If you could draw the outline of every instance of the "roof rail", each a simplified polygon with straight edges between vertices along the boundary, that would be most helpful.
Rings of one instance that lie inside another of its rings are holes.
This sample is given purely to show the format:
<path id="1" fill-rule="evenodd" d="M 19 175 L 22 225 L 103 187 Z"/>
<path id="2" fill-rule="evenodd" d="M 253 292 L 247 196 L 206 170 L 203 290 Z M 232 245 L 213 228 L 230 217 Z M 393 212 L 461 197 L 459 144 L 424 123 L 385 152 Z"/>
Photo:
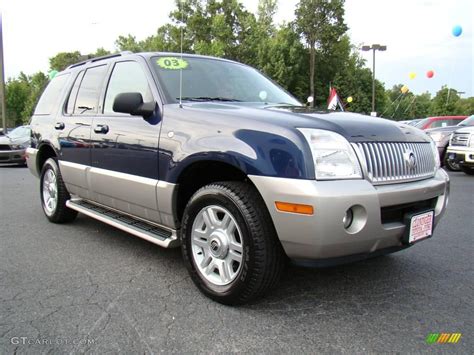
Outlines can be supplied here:
<path id="1" fill-rule="evenodd" d="M 111 54 L 103 56 L 91 58 L 85 60 L 71 65 L 66 68 L 67 69 L 69 69 L 84 65 L 88 63 L 91 63 L 107 59 L 116 57 L 120 57 L 120 56 L 132 54 L 132 52 L 130 51 L 121 51 L 123 52 Z"/>

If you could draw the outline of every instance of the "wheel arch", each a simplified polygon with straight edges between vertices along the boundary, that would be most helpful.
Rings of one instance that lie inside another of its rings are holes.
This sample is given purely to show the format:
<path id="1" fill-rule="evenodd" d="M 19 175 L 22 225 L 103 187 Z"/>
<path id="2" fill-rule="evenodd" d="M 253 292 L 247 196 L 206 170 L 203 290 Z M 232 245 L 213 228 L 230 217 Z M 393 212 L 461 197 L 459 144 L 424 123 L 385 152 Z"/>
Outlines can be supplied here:
<path id="1" fill-rule="evenodd" d="M 241 181 L 250 184 L 258 191 L 245 172 L 230 163 L 218 160 L 202 160 L 191 163 L 182 170 L 177 179 L 177 189 L 174 195 L 173 207 L 176 223 L 179 227 L 187 203 L 193 194 L 202 187 L 214 182 L 225 181 Z M 206 170 L 206 174 L 199 173 Z M 262 198 L 259 192 L 258 193 L 261 199 Z"/>
<path id="2" fill-rule="evenodd" d="M 54 147 L 50 143 L 46 142 L 40 144 L 38 148 L 38 152 L 36 160 L 36 168 L 38 172 L 38 174 L 41 174 L 41 171 L 44 164 L 49 158 L 56 158 L 59 156 L 58 153 Z"/>

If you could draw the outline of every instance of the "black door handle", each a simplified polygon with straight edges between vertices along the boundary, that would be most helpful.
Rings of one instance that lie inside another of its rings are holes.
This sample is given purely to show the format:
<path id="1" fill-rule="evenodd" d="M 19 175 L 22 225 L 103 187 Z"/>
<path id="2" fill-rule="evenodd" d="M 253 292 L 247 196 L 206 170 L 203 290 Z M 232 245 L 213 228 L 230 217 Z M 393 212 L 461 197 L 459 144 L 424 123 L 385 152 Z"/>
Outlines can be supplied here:
<path id="1" fill-rule="evenodd" d="M 65 128 L 65 124 L 62 122 L 57 122 L 54 127 L 57 130 L 63 130 Z"/>
<path id="2" fill-rule="evenodd" d="M 94 126 L 94 132 L 98 134 L 104 134 L 108 133 L 109 129 L 108 125 L 99 125 L 101 124 Z"/>

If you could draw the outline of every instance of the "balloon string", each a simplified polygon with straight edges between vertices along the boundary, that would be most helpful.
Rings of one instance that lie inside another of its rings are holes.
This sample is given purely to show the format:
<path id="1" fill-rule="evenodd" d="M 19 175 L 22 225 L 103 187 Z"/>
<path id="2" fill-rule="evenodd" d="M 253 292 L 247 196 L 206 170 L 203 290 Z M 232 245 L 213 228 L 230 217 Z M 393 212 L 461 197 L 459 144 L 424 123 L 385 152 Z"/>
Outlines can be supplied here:
<path id="1" fill-rule="evenodd" d="M 404 95 L 402 92 L 396 99 L 392 101 L 388 107 L 384 110 L 380 116 L 381 118 L 388 110 L 388 109 L 392 107 L 396 101 L 398 101 L 402 95 Z"/>
<path id="2" fill-rule="evenodd" d="M 408 106 L 407 109 L 402 113 L 405 114 L 406 114 L 410 108 L 416 100 L 417 97 L 415 95 L 413 99 L 411 102 Z"/>

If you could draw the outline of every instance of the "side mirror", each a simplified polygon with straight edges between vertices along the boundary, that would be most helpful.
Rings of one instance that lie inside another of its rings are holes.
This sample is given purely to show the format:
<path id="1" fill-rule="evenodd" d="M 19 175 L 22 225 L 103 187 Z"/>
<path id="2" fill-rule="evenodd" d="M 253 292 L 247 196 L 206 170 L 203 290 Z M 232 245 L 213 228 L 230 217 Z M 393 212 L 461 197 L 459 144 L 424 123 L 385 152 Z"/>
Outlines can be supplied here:
<path id="1" fill-rule="evenodd" d="M 156 102 L 148 102 L 144 103 L 143 98 L 141 94 L 137 92 L 132 92 L 130 93 L 121 93 L 116 96 L 114 100 L 113 107 L 113 112 L 126 113 L 137 116 L 142 116 L 146 119 L 151 117 L 154 113 L 156 108 Z"/>

